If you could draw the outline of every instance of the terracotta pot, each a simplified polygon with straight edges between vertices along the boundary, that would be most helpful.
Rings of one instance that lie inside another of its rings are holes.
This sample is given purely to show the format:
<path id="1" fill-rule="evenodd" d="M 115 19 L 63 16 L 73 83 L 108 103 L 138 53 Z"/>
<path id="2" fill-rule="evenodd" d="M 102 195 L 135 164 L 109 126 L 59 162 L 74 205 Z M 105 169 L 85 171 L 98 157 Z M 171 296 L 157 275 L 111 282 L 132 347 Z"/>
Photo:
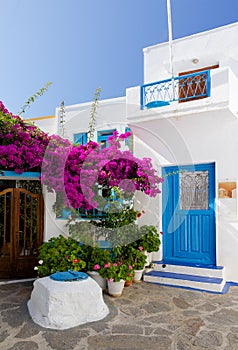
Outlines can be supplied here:
<path id="1" fill-rule="evenodd" d="M 125 282 L 124 286 L 127 287 L 131 286 L 133 282 L 132 279 L 131 280 L 125 281 Z"/>
<path id="2" fill-rule="evenodd" d="M 109 282 L 108 280 L 108 294 L 111 296 L 115 297 L 119 297 L 123 294 L 122 293 L 124 286 L 125 281 L 121 279 L 119 282 Z"/>
<path id="3" fill-rule="evenodd" d="M 148 266 L 149 266 L 152 261 L 152 257 L 153 255 L 152 254 L 154 253 L 149 253 L 146 251 L 144 251 L 144 253 L 146 257 L 145 267 Z"/>

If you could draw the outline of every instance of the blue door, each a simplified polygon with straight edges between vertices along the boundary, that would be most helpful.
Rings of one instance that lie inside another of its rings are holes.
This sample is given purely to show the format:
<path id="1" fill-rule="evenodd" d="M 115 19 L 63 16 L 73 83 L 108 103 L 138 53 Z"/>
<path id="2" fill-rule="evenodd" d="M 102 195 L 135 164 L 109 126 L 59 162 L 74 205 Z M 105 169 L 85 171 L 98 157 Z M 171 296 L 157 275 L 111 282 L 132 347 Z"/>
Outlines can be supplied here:
<path id="1" fill-rule="evenodd" d="M 163 198 L 163 259 L 166 263 L 191 264 L 212 265 L 216 265 L 216 255 L 215 212 L 214 208 L 215 198 L 215 163 L 203 164 L 196 165 L 167 167 L 163 168 L 163 175 L 165 178 L 162 194 Z"/>

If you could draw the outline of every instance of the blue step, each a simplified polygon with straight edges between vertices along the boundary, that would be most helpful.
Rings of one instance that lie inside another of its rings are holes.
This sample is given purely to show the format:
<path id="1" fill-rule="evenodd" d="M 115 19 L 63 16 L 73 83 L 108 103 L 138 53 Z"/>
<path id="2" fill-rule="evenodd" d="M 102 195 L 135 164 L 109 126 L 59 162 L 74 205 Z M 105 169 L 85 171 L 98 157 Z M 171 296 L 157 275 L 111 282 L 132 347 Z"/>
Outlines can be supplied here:
<path id="1" fill-rule="evenodd" d="M 162 277 L 174 279 L 183 280 L 187 280 L 196 282 L 209 283 L 217 284 L 221 284 L 223 280 L 222 278 L 217 278 L 200 276 L 194 275 L 182 274 L 167 272 L 155 271 L 151 271 L 146 274 L 148 276 Z"/>
<path id="2" fill-rule="evenodd" d="M 195 264 L 197 265 L 191 264 L 180 264 L 166 263 L 162 261 L 153 261 L 154 266 L 154 270 L 157 271 L 169 273 L 183 274 L 188 275 L 192 275 L 208 277 L 213 278 L 221 278 L 223 279 L 225 274 L 225 270 L 223 266 L 203 265 Z"/>
<path id="3" fill-rule="evenodd" d="M 172 262 L 165 262 L 162 260 L 160 261 L 153 261 L 153 264 L 162 265 L 178 266 L 189 267 L 198 268 L 207 269 L 216 270 L 220 270 L 224 269 L 224 266 L 207 265 L 197 264 L 186 263 Z"/>
<path id="4" fill-rule="evenodd" d="M 153 270 L 144 274 L 143 278 L 145 282 L 156 283 L 162 285 L 192 289 L 205 291 L 210 292 L 221 293 L 226 285 L 226 281 L 223 278 L 215 276 L 215 277 L 205 275 L 191 274 L 180 273 L 161 271 Z"/>

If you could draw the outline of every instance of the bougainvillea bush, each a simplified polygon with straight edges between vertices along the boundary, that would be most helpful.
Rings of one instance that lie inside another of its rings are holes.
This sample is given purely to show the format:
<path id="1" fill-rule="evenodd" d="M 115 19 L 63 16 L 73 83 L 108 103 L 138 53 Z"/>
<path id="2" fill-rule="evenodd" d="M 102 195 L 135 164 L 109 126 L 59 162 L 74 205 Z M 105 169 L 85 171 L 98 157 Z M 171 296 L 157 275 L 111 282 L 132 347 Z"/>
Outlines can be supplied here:
<path id="1" fill-rule="evenodd" d="M 119 192 L 133 193 L 138 190 L 143 192 L 147 195 L 153 197 L 160 193 L 159 184 L 164 180 L 157 175 L 155 170 L 152 165 L 151 159 L 147 158 L 140 159 L 134 156 L 130 151 L 121 149 L 121 142 L 131 135 L 129 133 L 119 134 L 116 130 L 109 139 L 109 147 L 101 149 L 99 144 L 91 141 L 84 145 L 74 145 L 68 140 L 56 135 L 49 136 L 34 125 L 25 122 L 18 116 L 12 115 L 1 102 L 0 105 L 0 170 L 13 170 L 19 174 L 25 171 L 39 171 L 41 168 L 41 180 L 43 184 L 47 186 L 48 190 L 58 193 L 63 193 L 64 202 L 65 206 L 70 206 L 76 209 L 80 208 L 88 210 L 101 206 L 105 206 L 108 202 L 100 195 L 98 190 L 99 186 L 103 189 L 117 188 Z"/>
<path id="2" fill-rule="evenodd" d="M 20 174 L 25 171 L 39 171 L 41 166 L 45 151 L 49 141 L 49 136 L 34 125 L 24 122 L 21 117 L 14 115 L 7 110 L 0 100 L 0 170 L 12 170 Z"/>
<path id="3" fill-rule="evenodd" d="M 106 205 L 108 201 L 102 199 L 98 194 L 98 185 L 102 189 L 118 188 L 121 191 L 133 193 L 137 190 L 144 192 L 148 196 L 155 197 L 160 191 L 159 184 L 164 180 L 157 175 L 155 170 L 152 165 L 151 159 L 147 158 L 140 159 L 134 156 L 130 151 L 121 149 L 121 142 L 131 135 L 128 133 L 119 135 L 116 130 L 111 138 L 109 138 L 109 148 L 100 149 L 100 144 L 93 142 L 89 142 L 85 145 L 71 145 L 64 140 L 56 142 L 50 142 L 44 158 L 42 170 L 42 181 L 47 186 L 49 191 L 64 192 L 66 203 L 74 208 L 82 208 L 88 210 L 99 207 L 98 205 Z"/>

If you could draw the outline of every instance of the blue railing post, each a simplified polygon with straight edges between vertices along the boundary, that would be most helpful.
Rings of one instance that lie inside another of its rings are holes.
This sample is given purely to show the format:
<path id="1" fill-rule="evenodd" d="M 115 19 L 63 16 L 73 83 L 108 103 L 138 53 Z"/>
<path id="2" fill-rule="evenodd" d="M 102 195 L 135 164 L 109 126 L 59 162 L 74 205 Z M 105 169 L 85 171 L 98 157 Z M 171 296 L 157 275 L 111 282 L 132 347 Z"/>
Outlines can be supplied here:
<path id="1" fill-rule="evenodd" d="M 209 70 L 205 71 L 207 72 L 207 97 L 210 97 L 211 95 L 211 71 Z"/>

